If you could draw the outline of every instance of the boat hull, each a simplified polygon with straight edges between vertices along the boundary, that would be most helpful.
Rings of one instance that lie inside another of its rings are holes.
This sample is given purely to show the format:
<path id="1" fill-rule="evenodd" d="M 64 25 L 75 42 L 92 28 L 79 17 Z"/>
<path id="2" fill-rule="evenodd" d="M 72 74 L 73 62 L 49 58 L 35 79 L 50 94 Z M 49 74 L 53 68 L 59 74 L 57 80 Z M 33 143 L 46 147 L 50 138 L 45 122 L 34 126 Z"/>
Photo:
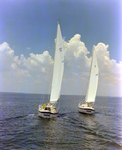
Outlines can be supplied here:
<path id="1" fill-rule="evenodd" d="M 58 116 L 58 112 L 53 113 L 50 111 L 46 112 L 48 111 L 39 111 L 38 109 L 38 116 L 42 118 L 54 118 Z"/>
<path id="2" fill-rule="evenodd" d="M 94 114 L 95 111 L 93 107 L 85 107 L 79 106 L 79 111 L 80 113 L 89 114 Z"/>

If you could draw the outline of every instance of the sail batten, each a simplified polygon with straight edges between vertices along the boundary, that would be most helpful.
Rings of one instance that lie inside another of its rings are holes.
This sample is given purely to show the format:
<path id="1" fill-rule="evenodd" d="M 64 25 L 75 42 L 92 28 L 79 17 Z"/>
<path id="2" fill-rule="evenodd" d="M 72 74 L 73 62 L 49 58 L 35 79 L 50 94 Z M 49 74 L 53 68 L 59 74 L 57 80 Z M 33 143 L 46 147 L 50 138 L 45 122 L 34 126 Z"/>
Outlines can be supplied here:
<path id="1" fill-rule="evenodd" d="M 54 103 L 57 102 L 60 96 L 61 86 L 63 76 L 64 66 L 64 55 L 63 46 L 63 42 L 60 26 L 58 22 L 57 32 L 56 43 L 55 47 L 55 51 L 54 66 L 53 73 L 52 82 L 51 93 L 50 98 L 50 102 Z"/>
<path id="2" fill-rule="evenodd" d="M 85 100 L 87 103 L 93 102 L 94 104 L 96 95 L 98 84 L 98 71 L 99 73 L 97 59 L 96 55 L 96 51 L 94 49 L 93 51 L 92 59 L 91 66 L 90 75 L 89 80 L 88 87 Z"/>

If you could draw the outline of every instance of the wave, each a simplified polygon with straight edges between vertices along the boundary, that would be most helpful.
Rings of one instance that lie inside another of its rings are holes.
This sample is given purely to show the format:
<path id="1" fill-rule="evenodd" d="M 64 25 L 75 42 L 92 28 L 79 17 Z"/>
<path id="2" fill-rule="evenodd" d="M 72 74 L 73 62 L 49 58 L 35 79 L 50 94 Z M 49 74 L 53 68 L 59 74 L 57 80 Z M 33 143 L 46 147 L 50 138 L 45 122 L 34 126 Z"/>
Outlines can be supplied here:
<path id="1" fill-rule="evenodd" d="M 59 113 L 58 115 L 59 117 L 63 115 L 69 115 L 67 114 L 77 113 L 75 112 L 62 112 L 64 113 Z"/>
<path id="2" fill-rule="evenodd" d="M 24 118 L 36 115 L 34 114 L 27 114 L 29 115 L 17 116 L 8 118 L 0 119 L 0 121 L 6 121 L 16 119 Z"/>
<path id="3" fill-rule="evenodd" d="M 118 148 L 122 148 L 122 142 L 120 145 L 118 142 L 112 141 L 107 141 L 107 145 L 110 145 L 113 149 L 113 147 Z"/>

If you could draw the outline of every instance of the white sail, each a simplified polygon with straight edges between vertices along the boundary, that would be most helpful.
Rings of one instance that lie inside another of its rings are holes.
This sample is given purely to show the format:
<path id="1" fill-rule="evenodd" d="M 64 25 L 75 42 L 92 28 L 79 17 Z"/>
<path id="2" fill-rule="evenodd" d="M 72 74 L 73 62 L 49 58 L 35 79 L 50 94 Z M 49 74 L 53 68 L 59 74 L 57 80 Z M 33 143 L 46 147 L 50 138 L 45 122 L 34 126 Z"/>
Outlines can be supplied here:
<path id="1" fill-rule="evenodd" d="M 95 102 L 95 100 L 98 84 L 98 71 L 99 73 L 98 67 L 97 58 L 95 49 L 93 49 L 93 53 L 92 57 L 91 68 L 89 80 L 87 92 L 86 96 L 85 101 L 89 103 L 90 102 Z"/>
<path id="2" fill-rule="evenodd" d="M 63 41 L 60 28 L 60 26 L 58 23 L 57 31 L 56 44 L 55 48 L 55 52 L 54 67 L 53 72 L 52 85 L 51 89 L 50 102 L 52 103 L 56 103 L 60 96 L 60 93 L 62 80 L 64 68 L 64 56 L 63 45 Z"/>

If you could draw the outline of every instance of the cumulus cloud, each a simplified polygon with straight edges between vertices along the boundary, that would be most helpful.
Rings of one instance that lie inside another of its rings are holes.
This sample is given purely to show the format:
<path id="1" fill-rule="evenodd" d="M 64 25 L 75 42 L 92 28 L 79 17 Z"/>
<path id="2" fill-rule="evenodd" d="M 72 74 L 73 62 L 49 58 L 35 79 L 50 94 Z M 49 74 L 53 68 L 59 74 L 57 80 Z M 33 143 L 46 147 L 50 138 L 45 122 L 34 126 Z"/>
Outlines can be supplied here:
<path id="1" fill-rule="evenodd" d="M 10 70 L 12 61 L 13 61 L 14 53 L 14 52 L 5 41 L 3 44 L 0 44 L 0 72 L 5 72 L 9 70 Z"/>
<path id="2" fill-rule="evenodd" d="M 87 49 L 84 43 L 80 40 L 81 36 L 78 34 L 77 33 L 74 37 L 69 40 L 69 42 L 65 42 L 64 44 L 65 50 L 65 62 L 64 79 L 64 84 L 63 87 L 62 85 L 63 93 L 67 94 L 65 93 L 72 94 L 70 93 L 79 94 L 84 94 L 84 93 L 86 90 L 87 80 L 88 76 L 88 72 L 90 64 L 91 58 L 88 58 L 87 55 L 88 54 L 90 53 Z"/>
<path id="3" fill-rule="evenodd" d="M 0 45 L 0 91 L 13 92 L 25 92 L 40 93 L 41 89 L 43 89 L 45 93 L 49 91 L 50 81 L 52 76 L 53 64 L 53 60 L 50 55 L 48 51 L 44 51 L 43 54 L 35 54 L 31 53 L 30 56 L 31 57 L 25 58 L 25 56 L 23 54 L 19 57 L 14 55 L 14 49 L 13 51 L 5 41 L 4 43 Z"/>
<path id="4" fill-rule="evenodd" d="M 30 55 L 27 59 L 24 55 L 16 56 L 14 54 L 14 50 L 11 49 L 8 43 L 5 42 L 0 45 L 0 91 L 12 92 L 16 92 L 41 93 L 42 89 L 44 93 L 50 93 L 51 82 L 53 69 L 53 65 L 54 61 L 50 55 L 48 51 L 45 51 L 41 54 L 36 54 L 30 53 Z M 77 34 L 68 41 L 69 42 L 64 41 L 65 59 L 65 64 L 63 80 L 62 87 L 62 91 L 61 89 L 62 94 L 76 94 L 83 95 L 86 93 L 89 76 L 89 72 L 91 63 L 91 57 L 88 57 L 89 52 L 84 44 L 81 40 L 81 35 Z M 99 95 L 122 96 L 122 93 L 120 93 L 120 85 L 122 82 L 122 62 L 117 63 L 116 60 L 110 59 L 110 55 L 108 50 L 109 46 L 102 43 L 98 43 L 95 47 L 97 54 L 99 69 L 99 83 L 98 90 L 97 94 Z"/>
<path id="5" fill-rule="evenodd" d="M 112 59 L 110 59 L 110 54 L 108 50 L 109 46 L 104 44 L 105 43 L 98 43 L 96 47 L 95 45 L 95 48 L 97 52 L 98 63 L 100 72 L 99 87 L 99 94 L 100 92 L 102 96 L 102 93 L 107 94 L 105 95 L 109 94 L 110 96 L 113 95 L 115 96 L 120 95 L 122 96 L 121 90 L 122 76 L 122 62 L 117 63 L 116 60 Z"/>
<path id="6" fill-rule="evenodd" d="M 66 42 L 64 43 L 65 47 L 65 65 L 64 82 L 63 89 L 66 89 L 63 91 L 65 94 L 65 91 L 70 93 L 81 94 L 85 94 L 87 89 L 88 82 L 89 76 L 90 67 L 91 63 L 91 56 L 89 59 L 88 54 L 90 53 L 87 49 L 84 43 L 80 40 L 81 36 L 78 34 L 77 34 L 68 42 Z M 110 59 L 110 55 L 108 50 L 109 46 L 110 45 L 106 45 L 103 43 L 98 43 L 95 47 L 96 52 L 97 50 L 97 54 L 99 69 L 99 83 L 98 90 L 97 94 L 103 96 L 101 95 L 112 96 L 122 96 L 121 90 L 122 76 L 122 62 L 117 63 L 116 60 Z"/>

